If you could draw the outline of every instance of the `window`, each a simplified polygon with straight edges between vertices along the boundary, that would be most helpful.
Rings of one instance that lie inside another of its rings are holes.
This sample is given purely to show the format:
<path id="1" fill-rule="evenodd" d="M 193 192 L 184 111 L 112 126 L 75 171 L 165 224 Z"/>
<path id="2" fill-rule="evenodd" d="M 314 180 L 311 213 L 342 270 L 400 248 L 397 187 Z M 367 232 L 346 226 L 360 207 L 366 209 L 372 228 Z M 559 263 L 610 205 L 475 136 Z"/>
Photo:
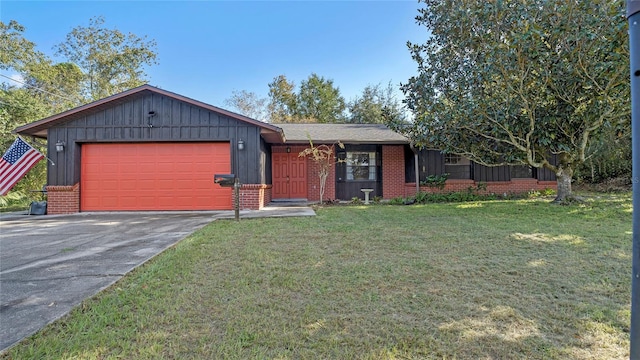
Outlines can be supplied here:
<path id="1" fill-rule="evenodd" d="M 460 155 L 452 154 L 445 154 L 444 156 L 445 172 L 449 174 L 448 178 L 453 179 L 471 179 L 471 161 L 467 158 Z"/>
<path id="2" fill-rule="evenodd" d="M 462 161 L 463 159 L 461 155 L 453 154 L 445 154 L 445 164 L 448 165 L 462 165 Z"/>
<path id="3" fill-rule="evenodd" d="M 511 178 L 532 178 L 533 176 L 533 172 L 531 167 L 527 165 L 514 165 L 516 166 L 511 166 Z"/>
<path id="4" fill-rule="evenodd" d="M 356 181 L 360 180 L 375 181 L 377 180 L 376 161 L 376 152 L 347 152 L 346 157 L 346 179 L 349 181 Z"/>

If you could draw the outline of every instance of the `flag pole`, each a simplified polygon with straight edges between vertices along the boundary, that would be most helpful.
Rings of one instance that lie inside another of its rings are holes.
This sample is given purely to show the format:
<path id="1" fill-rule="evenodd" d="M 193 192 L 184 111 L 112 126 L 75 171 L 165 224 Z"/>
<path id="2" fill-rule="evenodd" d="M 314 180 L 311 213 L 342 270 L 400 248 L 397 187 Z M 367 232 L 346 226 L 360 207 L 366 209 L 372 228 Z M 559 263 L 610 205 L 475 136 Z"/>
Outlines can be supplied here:
<path id="1" fill-rule="evenodd" d="M 37 148 L 32 145 L 27 141 L 25 139 L 18 135 L 18 139 L 19 138 L 23 141 L 28 144 L 39 153 L 46 159 L 50 162 L 52 166 L 55 166 L 55 162 L 47 156 L 41 153 Z"/>
<path id="2" fill-rule="evenodd" d="M 640 182 L 640 58 L 640 0 L 627 0 L 627 14 L 629 30 L 631 106 L 632 140 L 632 174 L 633 189 L 632 238 L 632 275 L 631 298 L 630 341 L 630 359 L 640 359 Z"/>

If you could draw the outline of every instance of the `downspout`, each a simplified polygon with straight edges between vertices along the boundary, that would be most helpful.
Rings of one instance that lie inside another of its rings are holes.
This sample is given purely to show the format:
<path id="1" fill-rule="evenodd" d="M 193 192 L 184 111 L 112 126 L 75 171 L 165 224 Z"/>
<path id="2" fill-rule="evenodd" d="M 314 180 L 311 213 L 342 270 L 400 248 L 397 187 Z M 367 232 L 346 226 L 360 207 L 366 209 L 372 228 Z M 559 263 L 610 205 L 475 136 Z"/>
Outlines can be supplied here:
<path id="1" fill-rule="evenodd" d="M 414 154 L 414 165 L 416 184 L 416 197 L 420 192 L 420 188 L 419 167 L 419 154 L 418 156 L 419 151 L 416 147 L 413 141 L 410 142 L 410 147 Z"/>
<path id="2" fill-rule="evenodd" d="M 629 32 L 631 108 L 632 136 L 632 176 L 633 187 L 632 242 L 632 280 L 631 303 L 630 340 L 630 359 L 640 359 L 640 234 L 640 190 L 640 0 L 627 0 L 627 13 Z"/>

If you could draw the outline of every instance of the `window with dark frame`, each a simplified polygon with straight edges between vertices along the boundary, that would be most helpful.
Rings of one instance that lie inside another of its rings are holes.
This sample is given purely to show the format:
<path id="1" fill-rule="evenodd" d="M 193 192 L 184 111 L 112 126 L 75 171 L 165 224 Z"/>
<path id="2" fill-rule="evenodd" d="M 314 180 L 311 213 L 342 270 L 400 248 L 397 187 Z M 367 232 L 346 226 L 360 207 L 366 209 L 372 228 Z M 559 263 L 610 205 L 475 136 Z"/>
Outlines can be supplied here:
<path id="1" fill-rule="evenodd" d="M 449 174 L 448 178 L 453 179 L 471 179 L 471 161 L 467 158 L 460 155 L 454 154 L 445 154 L 444 157 L 445 172 Z"/>
<path id="2" fill-rule="evenodd" d="M 511 166 L 510 172 L 511 174 L 511 178 L 533 178 L 533 170 L 531 166 L 527 165 L 513 165 L 515 166 Z"/>
<path id="3" fill-rule="evenodd" d="M 445 156 L 444 163 L 447 165 L 457 165 L 462 161 L 462 157 L 461 155 L 453 154 L 445 154 Z"/>
<path id="4" fill-rule="evenodd" d="M 346 152 L 346 181 L 377 181 L 376 160 L 376 152 Z"/>

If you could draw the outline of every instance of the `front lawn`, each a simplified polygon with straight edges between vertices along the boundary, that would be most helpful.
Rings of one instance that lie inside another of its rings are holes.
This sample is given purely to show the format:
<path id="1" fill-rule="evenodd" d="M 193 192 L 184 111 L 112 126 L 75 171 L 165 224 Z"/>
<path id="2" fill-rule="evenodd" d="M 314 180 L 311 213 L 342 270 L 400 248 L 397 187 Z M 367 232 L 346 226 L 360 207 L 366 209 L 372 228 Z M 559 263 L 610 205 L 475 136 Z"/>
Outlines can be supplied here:
<path id="1" fill-rule="evenodd" d="M 628 194 L 621 196 L 605 195 L 580 206 L 562 207 L 540 200 L 500 201 L 412 206 L 342 206 L 319 209 L 317 217 L 264 219 L 213 222 L 63 318 L 5 354 L 6 358 L 105 359 L 464 359 L 628 359 L 630 304 L 631 244 L 631 200 Z"/>

